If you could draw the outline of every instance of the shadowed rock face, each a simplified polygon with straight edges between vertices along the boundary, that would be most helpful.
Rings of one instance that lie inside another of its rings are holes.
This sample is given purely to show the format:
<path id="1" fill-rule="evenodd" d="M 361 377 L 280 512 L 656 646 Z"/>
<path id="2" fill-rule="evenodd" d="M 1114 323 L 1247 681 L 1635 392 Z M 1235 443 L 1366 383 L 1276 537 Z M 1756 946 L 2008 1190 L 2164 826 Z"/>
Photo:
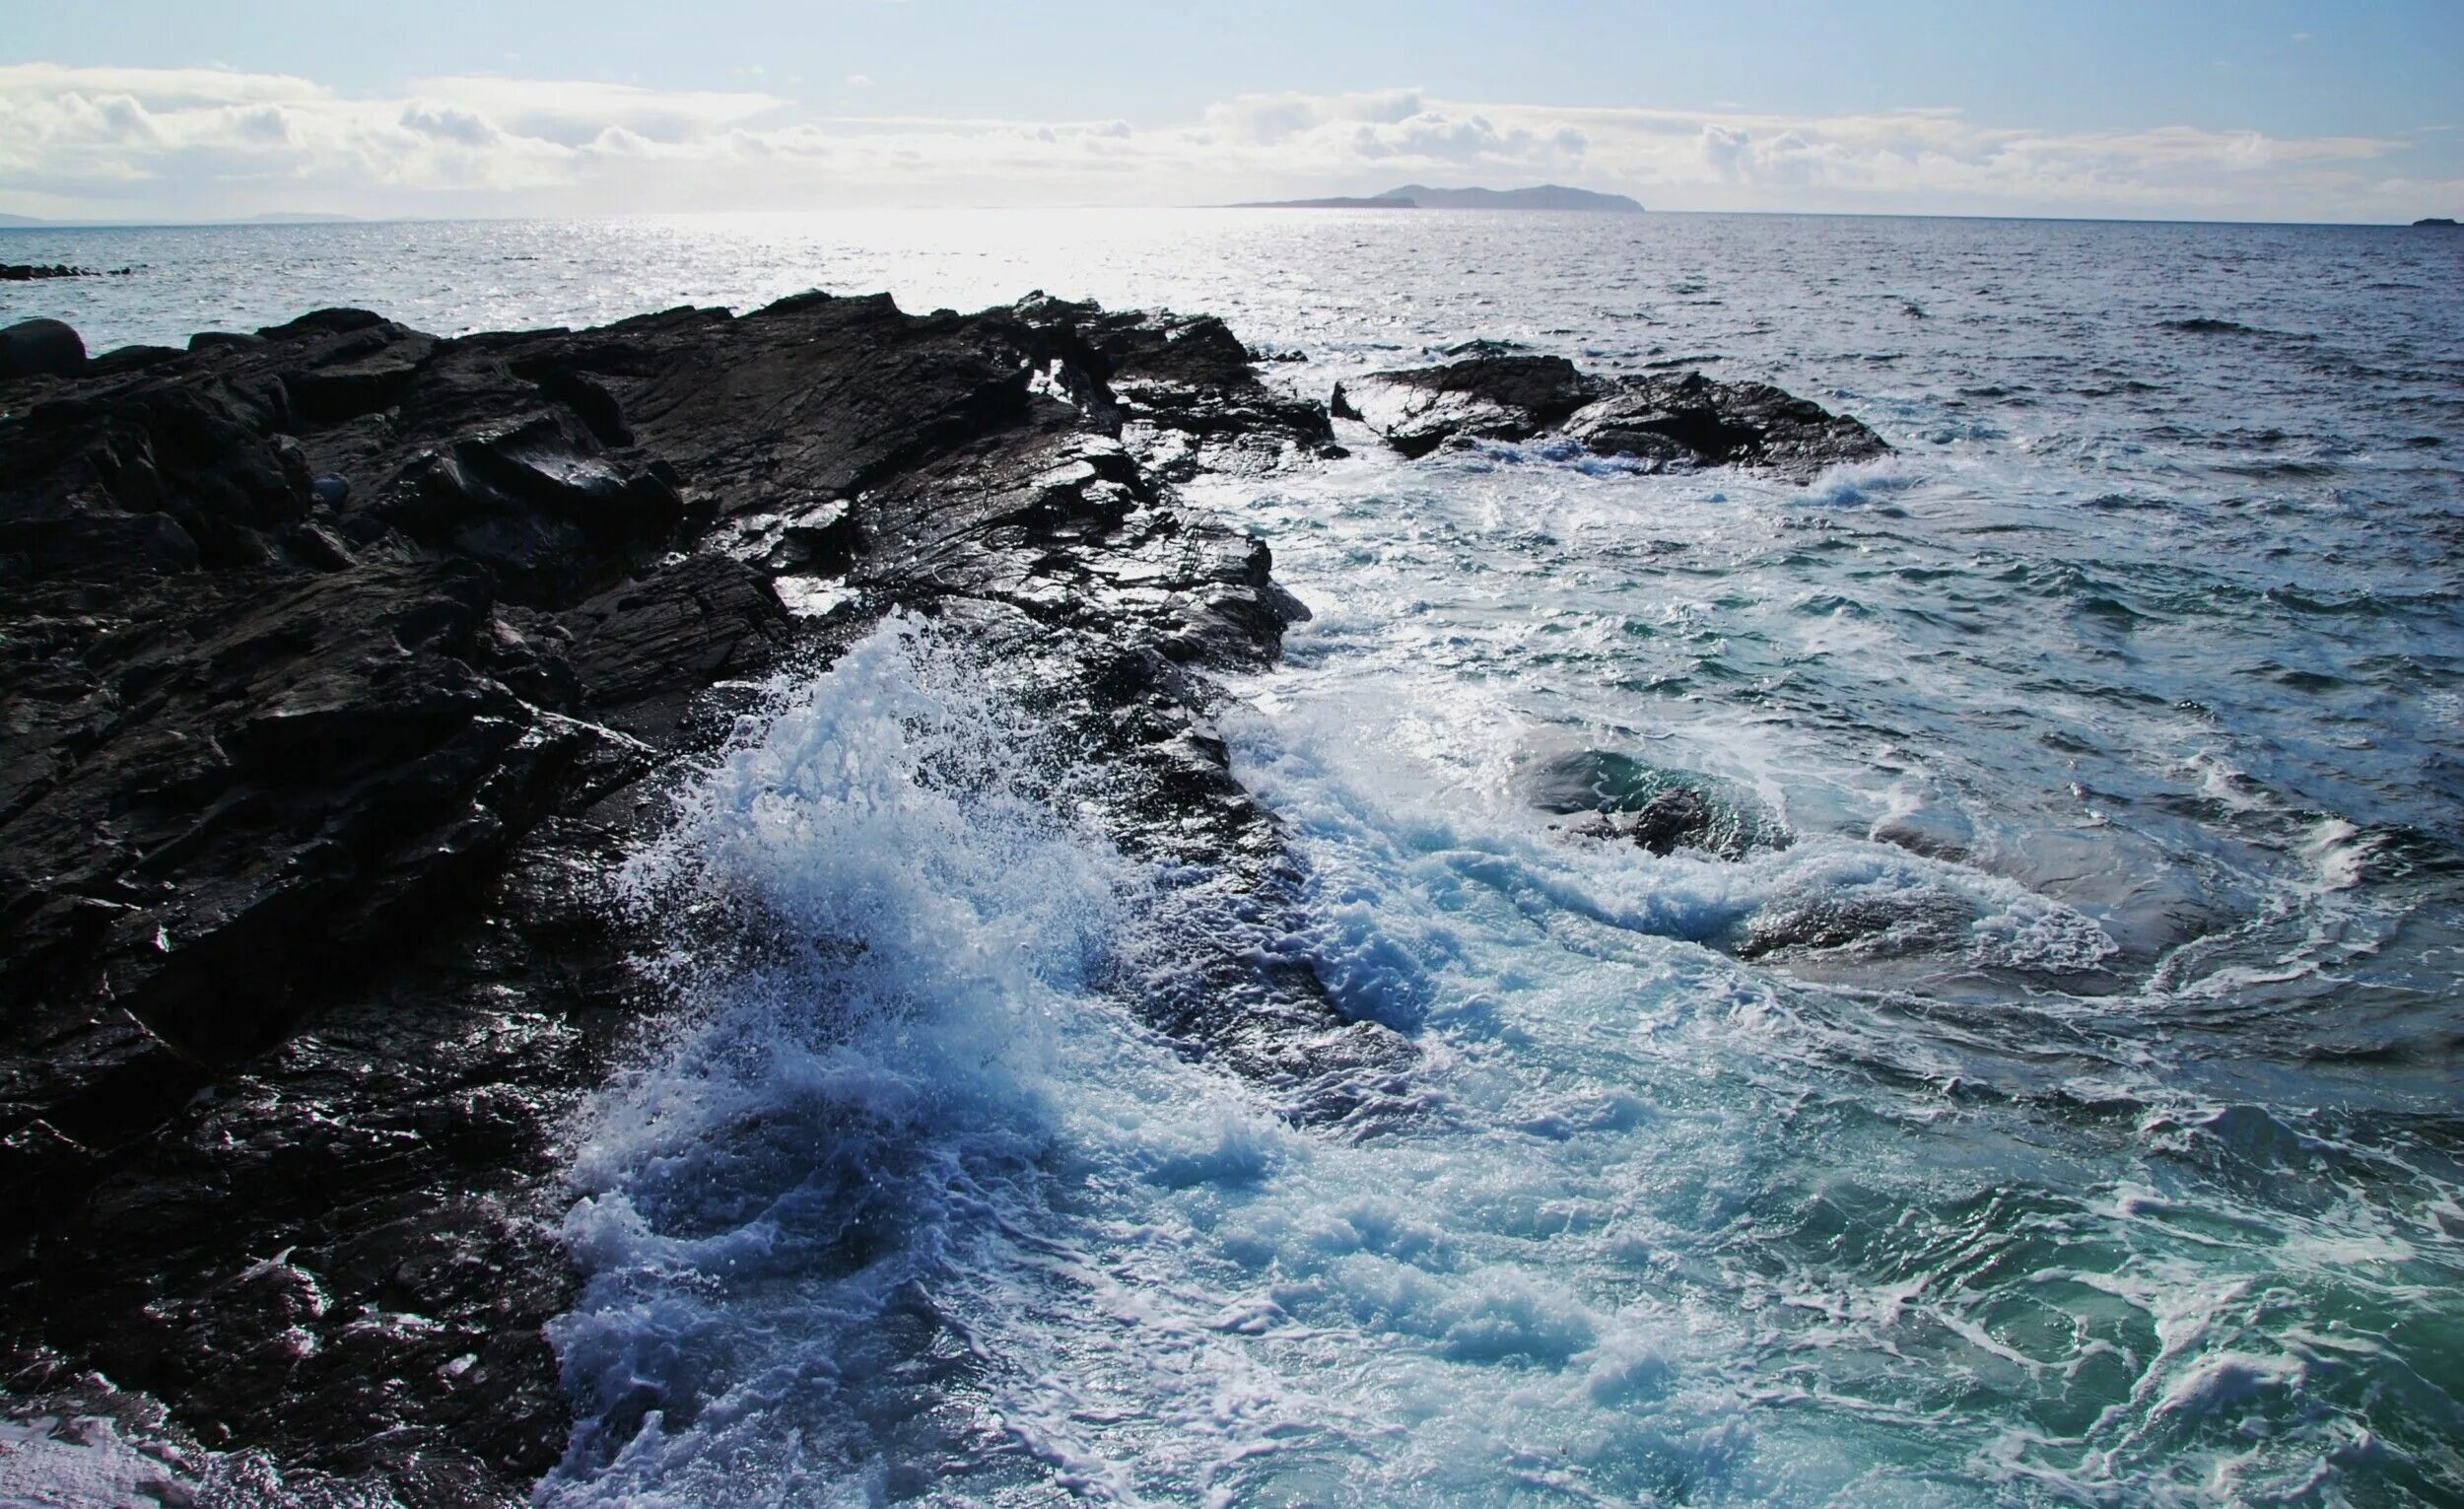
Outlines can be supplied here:
<path id="1" fill-rule="evenodd" d="M 1430 368 L 1373 374 L 1336 388 L 1332 405 L 1335 416 L 1364 420 L 1406 456 L 1421 456 L 1449 443 L 1474 440 L 1517 441 L 1563 433 L 1595 452 L 1631 457 L 1661 467 L 1749 465 L 1804 479 L 1830 465 L 1875 458 L 1888 449 L 1865 425 L 1762 383 L 1719 383 L 1700 375 L 1611 377 L 1582 373 L 1564 358 L 1491 353 Z"/>
<path id="2" fill-rule="evenodd" d="M 1198 861 L 1175 989 L 1143 1002 L 1158 1026 L 1261 1081 L 1299 1117 L 1339 1118 L 1358 1110 L 1363 1073 L 1409 1063 L 1400 1037 L 1338 1015 L 1306 962 L 1274 950 L 1299 875 L 1205 720 L 1214 670 L 1264 662 L 1302 608 L 1272 583 L 1266 548 L 1178 505 L 1170 483 L 1204 466 L 1262 469 L 1332 447 L 1326 412 L 1267 390 L 1220 321 L 1125 315 L 1042 299 L 977 315 L 907 315 L 883 299 L 802 296 L 746 316 L 684 309 L 596 329 L 432 338 L 360 310 L 325 310 L 266 331 L 103 354 L 72 373 L 0 380 L 0 1193 L 14 1215 L 0 1255 L 0 1336 L 12 1390 L 56 1388 L 89 1367 L 161 1398 L 207 1446 L 261 1448 L 303 1483 L 435 1504 L 518 1500 L 567 1441 L 566 1409 L 540 1325 L 573 1297 L 554 1233 L 558 1127 L 654 1001 L 626 962 L 647 941 L 602 904 L 595 877 L 662 816 L 662 772 L 722 736 L 739 706 L 725 689 L 792 658 L 818 666 L 893 607 L 933 614 L 1110 772 L 1112 836 L 1131 853 Z"/>

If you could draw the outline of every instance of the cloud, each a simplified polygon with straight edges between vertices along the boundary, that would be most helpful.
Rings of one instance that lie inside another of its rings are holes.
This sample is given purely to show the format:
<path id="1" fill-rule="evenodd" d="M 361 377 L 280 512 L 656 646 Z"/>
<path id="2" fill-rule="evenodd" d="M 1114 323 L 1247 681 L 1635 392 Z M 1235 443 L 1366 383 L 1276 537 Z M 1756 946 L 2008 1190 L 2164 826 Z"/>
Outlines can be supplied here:
<path id="1" fill-rule="evenodd" d="M 485 147 L 502 139 L 503 133 L 484 116 L 469 110 L 423 101 L 406 106 L 398 120 L 404 129 L 419 135 L 473 147 Z"/>
<path id="2" fill-rule="evenodd" d="M 2132 131 L 2056 132 L 1978 122 L 1947 108 L 1814 115 L 1450 101 L 1416 89 L 1241 95 L 1178 123 L 815 114 L 767 90 L 673 91 L 582 81 L 453 75 L 414 81 L 400 97 L 346 96 L 308 79 L 220 68 L 143 69 L 0 66 L 0 209 L 49 215 L 217 215 L 296 207 L 388 214 L 693 210 L 914 203 L 1185 203 L 1379 190 L 1404 181 L 1521 183 L 1554 179 L 1635 194 L 1656 207 L 2405 219 L 2457 198 L 2456 144 L 2436 137 L 2279 136 L 2178 125 Z"/>

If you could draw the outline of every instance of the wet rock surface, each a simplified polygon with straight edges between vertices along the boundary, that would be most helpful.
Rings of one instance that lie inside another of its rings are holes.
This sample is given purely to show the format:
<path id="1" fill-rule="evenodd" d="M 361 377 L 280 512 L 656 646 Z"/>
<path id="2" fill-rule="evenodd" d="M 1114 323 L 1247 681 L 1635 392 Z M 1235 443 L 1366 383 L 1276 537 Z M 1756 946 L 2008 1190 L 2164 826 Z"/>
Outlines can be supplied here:
<path id="1" fill-rule="evenodd" d="M 596 329 L 433 338 L 358 309 L 15 373 L 0 385 L 0 1193 L 15 1215 L 0 1253 L 0 1381 L 19 1396 L 109 1384 L 158 1398 L 196 1442 L 264 1463 L 300 1498 L 446 1504 L 515 1501 L 563 1450 L 571 1422 L 541 1324 L 571 1304 L 573 1276 L 555 1237 L 561 1128 L 660 1002 L 627 962 L 650 940 L 603 903 L 597 877 L 664 818 L 669 782 L 727 733 L 745 681 L 787 663 L 817 667 L 894 609 L 935 617 L 1107 770 L 1108 828 L 1129 853 L 1192 862 L 1179 983 L 1143 1002 L 1158 1027 L 1263 1084 L 1299 1118 L 1365 1115 L 1378 1074 L 1409 1066 L 1403 1039 L 1337 1012 L 1305 958 L 1277 951 L 1302 877 L 1206 721 L 1217 671 L 1266 662 L 1302 607 L 1273 583 L 1266 548 L 1180 506 L 1171 483 L 1203 467 L 1269 468 L 1334 446 L 1325 410 L 1268 389 L 1220 321 L 1123 314 L 1042 299 L 975 315 L 903 313 L 886 299 L 804 295 L 748 315 L 683 309 Z"/>
<path id="2" fill-rule="evenodd" d="M 1626 841 L 1664 857 L 1683 848 L 1727 859 L 1789 847 L 1794 838 L 1765 802 L 1734 783 L 1691 772 L 1661 768 L 1614 751 L 1581 750 L 1537 761 L 1525 778 L 1530 798 L 1540 810 L 1569 817 L 1564 830 L 1580 837 Z"/>
<path id="3" fill-rule="evenodd" d="M 1528 440 L 1551 434 L 1568 435 L 1596 453 L 1628 457 L 1658 467 L 1749 466 L 1803 479 L 1828 466 L 1871 459 L 1888 448 L 1866 425 L 1766 384 L 1717 382 L 1696 372 L 1678 376 L 1609 377 L 1584 373 L 1564 358 L 1484 349 L 1443 366 L 1372 374 L 1336 387 L 1331 408 L 1337 417 L 1363 420 L 1405 456 L 1421 456 L 1451 443 Z"/>

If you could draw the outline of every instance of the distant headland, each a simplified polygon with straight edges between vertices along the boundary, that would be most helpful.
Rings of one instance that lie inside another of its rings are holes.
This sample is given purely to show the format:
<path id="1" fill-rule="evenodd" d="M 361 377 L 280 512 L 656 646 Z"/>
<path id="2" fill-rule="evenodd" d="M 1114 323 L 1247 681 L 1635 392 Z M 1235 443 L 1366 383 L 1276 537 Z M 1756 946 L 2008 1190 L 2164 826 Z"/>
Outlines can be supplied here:
<path id="1" fill-rule="evenodd" d="M 2415 221 L 2412 225 L 2416 228 L 2445 228 L 2450 229 L 2459 228 L 2459 222 L 2453 218 L 2441 217 L 2430 217 Z"/>
<path id="2" fill-rule="evenodd" d="M 1410 183 L 1370 197 L 1333 197 L 1236 204 L 1236 208 L 1525 210 L 1640 213 L 1645 206 L 1630 197 L 1551 184 L 1503 190 L 1475 187 L 1450 189 Z"/>

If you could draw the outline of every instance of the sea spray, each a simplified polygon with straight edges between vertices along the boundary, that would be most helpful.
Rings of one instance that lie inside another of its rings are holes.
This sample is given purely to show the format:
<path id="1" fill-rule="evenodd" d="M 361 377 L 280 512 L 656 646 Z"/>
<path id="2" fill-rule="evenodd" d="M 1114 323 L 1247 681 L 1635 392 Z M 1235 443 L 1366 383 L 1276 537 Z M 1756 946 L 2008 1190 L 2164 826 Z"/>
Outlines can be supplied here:
<path id="1" fill-rule="evenodd" d="M 903 618 L 874 633 L 818 677 L 783 677 L 682 799 L 676 822 L 621 871 L 619 901 L 667 922 L 672 948 L 650 968 L 686 1013 L 674 1036 L 602 1097 L 572 1174 L 581 1196 L 566 1228 L 588 1288 L 555 1337 L 584 1417 L 549 1501 L 693 1501 L 767 1485 L 760 1496 L 802 1497 L 797 1484 L 878 1485 L 885 1466 L 873 1410 L 904 1388 L 899 1369 L 973 1366 L 962 1329 L 931 1297 L 955 1273 L 1012 1268 L 1005 1220 L 1035 1205 L 1052 1126 L 1049 1071 L 1057 1014 L 1071 1010 L 1118 916 L 1129 873 L 1048 800 L 1031 728 L 982 693 L 923 626 Z"/>

